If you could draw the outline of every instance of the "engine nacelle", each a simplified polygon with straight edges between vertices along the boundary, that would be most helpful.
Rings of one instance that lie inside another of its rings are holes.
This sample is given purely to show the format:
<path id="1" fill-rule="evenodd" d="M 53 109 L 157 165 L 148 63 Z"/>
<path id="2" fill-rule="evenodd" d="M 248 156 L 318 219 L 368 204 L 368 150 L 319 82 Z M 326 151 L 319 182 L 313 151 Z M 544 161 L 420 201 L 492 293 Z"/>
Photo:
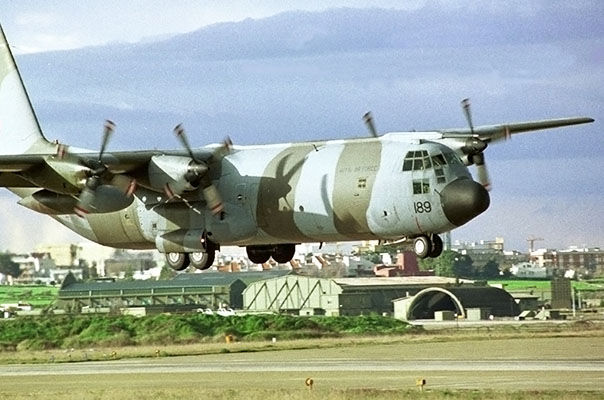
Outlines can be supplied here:
<path id="1" fill-rule="evenodd" d="M 56 215 L 73 214 L 78 201 L 77 197 L 57 193 L 44 189 L 34 193 L 27 197 L 21 199 L 18 204 L 41 213 L 51 215 Z M 90 206 L 89 213 L 106 213 L 118 211 L 128 207 L 133 201 L 133 197 L 126 195 L 123 191 L 116 187 L 111 185 L 100 185 L 95 191 L 94 200 Z"/>
<path id="2" fill-rule="evenodd" d="M 197 163 L 189 157 L 162 155 L 158 155 L 152 157 L 148 165 L 148 172 L 149 182 L 151 189 L 165 192 L 170 196 L 188 191 L 196 190 L 199 186 L 200 181 L 199 177 L 208 170 L 206 167 Z"/>

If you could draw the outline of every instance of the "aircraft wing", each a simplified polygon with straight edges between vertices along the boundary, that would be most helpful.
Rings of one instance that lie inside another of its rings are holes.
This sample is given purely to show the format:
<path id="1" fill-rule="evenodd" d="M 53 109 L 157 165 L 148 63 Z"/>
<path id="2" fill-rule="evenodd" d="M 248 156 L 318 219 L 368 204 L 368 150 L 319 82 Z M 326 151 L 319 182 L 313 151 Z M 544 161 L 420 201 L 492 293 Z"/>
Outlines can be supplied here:
<path id="1" fill-rule="evenodd" d="M 556 128 L 565 126 L 581 124 L 594 122 L 594 119 L 586 117 L 575 117 L 571 118 L 552 119 L 535 121 L 513 123 L 493 125 L 476 126 L 473 130 L 469 128 L 460 129 L 440 130 L 444 138 L 461 138 L 476 137 L 487 142 L 491 142 L 509 138 L 513 134 L 546 129 Z"/>
<path id="2" fill-rule="evenodd" d="M 36 172 L 48 167 L 48 163 L 64 163 L 73 166 L 86 168 L 98 162 L 98 153 L 87 152 L 85 153 L 69 153 L 63 160 L 55 154 L 32 154 L 10 155 L 0 155 L 0 187 L 36 187 L 31 183 L 22 177 L 22 173 L 29 171 Z M 152 157 L 156 155 L 170 155 L 187 157 L 187 153 L 182 150 L 163 151 L 157 150 L 149 151 L 127 151 L 107 153 L 103 154 L 103 163 L 107 166 L 107 170 L 113 174 L 126 174 L 146 168 Z M 206 160 L 212 157 L 213 151 L 206 149 L 194 151 L 196 157 L 202 160 Z"/>

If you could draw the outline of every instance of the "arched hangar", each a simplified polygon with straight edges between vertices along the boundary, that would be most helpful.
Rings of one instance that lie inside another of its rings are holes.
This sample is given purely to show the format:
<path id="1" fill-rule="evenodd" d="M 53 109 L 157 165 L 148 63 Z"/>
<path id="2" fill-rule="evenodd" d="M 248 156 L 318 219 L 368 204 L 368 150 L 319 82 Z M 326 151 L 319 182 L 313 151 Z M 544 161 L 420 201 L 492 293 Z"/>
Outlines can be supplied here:
<path id="1" fill-rule="evenodd" d="M 512 317 L 518 315 L 520 311 L 514 298 L 506 291 L 498 288 L 486 286 L 457 286 L 453 287 L 428 287 L 411 296 L 394 300 L 394 311 L 395 317 L 403 320 L 434 319 L 436 311 L 452 311 L 462 318 L 468 318 L 468 310 L 473 309 L 487 310 L 489 314 L 495 317 Z"/>

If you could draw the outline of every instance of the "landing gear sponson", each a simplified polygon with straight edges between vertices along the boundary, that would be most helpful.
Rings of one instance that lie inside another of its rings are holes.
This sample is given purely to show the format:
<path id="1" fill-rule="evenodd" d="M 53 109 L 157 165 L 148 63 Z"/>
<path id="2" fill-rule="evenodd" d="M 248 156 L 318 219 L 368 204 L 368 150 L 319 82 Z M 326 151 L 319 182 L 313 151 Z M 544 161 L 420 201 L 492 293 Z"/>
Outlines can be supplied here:
<path id="1" fill-rule="evenodd" d="M 420 236 L 415 238 L 413 244 L 413 249 L 418 258 L 423 259 L 428 257 L 433 258 L 439 257 L 443 250 L 443 242 L 439 235 L 434 234 L 429 236 L 425 235 Z"/>

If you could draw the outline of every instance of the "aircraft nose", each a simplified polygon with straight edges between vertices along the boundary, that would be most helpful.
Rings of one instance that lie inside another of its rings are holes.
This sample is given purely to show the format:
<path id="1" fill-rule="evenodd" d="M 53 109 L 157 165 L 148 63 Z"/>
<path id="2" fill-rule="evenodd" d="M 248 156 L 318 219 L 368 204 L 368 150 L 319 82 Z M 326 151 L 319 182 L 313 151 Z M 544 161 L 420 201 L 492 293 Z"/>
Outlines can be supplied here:
<path id="1" fill-rule="evenodd" d="M 449 183 L 440 194 L 442 207 L 446 217 L 452 223 L 457 226 L 461 226 L 483 212 L 489 207 L 490 199 L 488 192 L 483 186 L 471 179 L 463 178 Z"/>

